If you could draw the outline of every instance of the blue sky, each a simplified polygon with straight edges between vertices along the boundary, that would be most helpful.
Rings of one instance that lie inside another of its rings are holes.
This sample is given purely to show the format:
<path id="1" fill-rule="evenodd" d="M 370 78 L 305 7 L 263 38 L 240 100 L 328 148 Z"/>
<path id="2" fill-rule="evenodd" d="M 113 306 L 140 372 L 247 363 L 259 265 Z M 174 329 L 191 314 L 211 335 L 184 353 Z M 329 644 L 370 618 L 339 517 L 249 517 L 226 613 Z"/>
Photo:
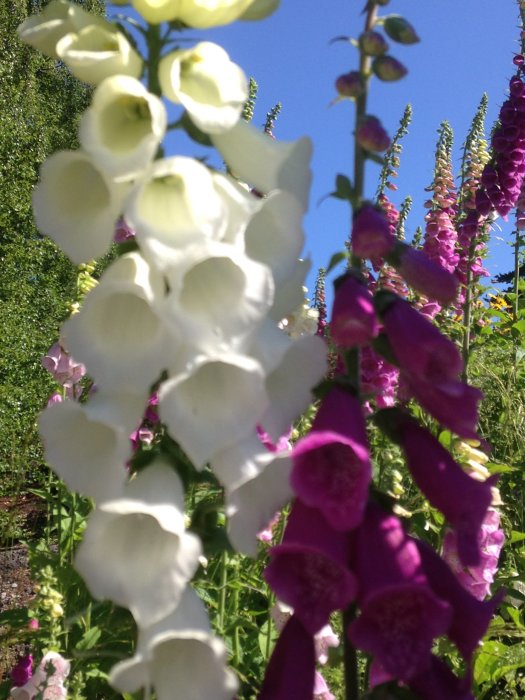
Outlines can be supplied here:
<path id="1" fill-rule="evenodd" d="M 364 0 L 282 0 L 280 10 L 262 22 L 238 22 L 223 28 L 187 32 L 197 40 L 211 40 L 221 44 L 249 76 L 253 76 L 260 85 L 254 124 L 262 124 L 267 111 L 279 100 L 283 105 L 274 134 L 278 139 L 292 140 L 304 135 L 310 136 L 314 144 L 314 177 L 310 209 L 305 221 L 307 240 L 304 253 L 312 255 L 314 268 L 325 265 L 333 252 L 342 248 L 349 229 L 350 213 L 345 203 L 330 198 L 318 206 L 319 199 L 332 190 L 336 173 L 352 174 L 352 136 L 354 112 L 353 102 L 347 101 L 329 107 L 335 95 L 334 81 L 338 75 L 357 67 L 358 53 L 350 44 L 340 42 L 330 45 L 330 39 L 339 35 L 358 36 L 362 29 Z M 454 163 L 457 172 L 460 162 L 461 146 L 483 92 L 487 92 L 489 99 L 487 134 L 496 118 L 514 67 L 511 60 L 519 48 L 518 9 L 516 0 L 392 0 L 379 14 L 395 13 L 403 15 L 414 25 L 421 39 L 420 44 L 409 46 L 391 45 L 391 52 L 409 68 L 409 75 L 400 82 L 385 83 L 372 79 L 368 111 L 379 117 L 390 134 L 395 131 L 406 104 L 410 102 L 413 108 L 413 118 L 409 133 L 404 139 L 397 193 L 391 195 L 397 204 L 409 194 L 413 197 L 414 205 L 407 224 L 407 238 L 411 237 L 417 226 L 424 224 L 424 188 L 432 182 L 437 131 L 441 121 L 447 119 L 455 132 Z M 510 240 L 512 225 L 501 222 L 502 230 L 494 230 L 488 267 L 492 274 L 511 269 L 511 248 L 504 242 Z M 366 179 L 366 196 L 373 197 L 380 167 L 368 164 Z M 174 152 L 188 152 L 187 146 L 174 139 L 169 143 Z M 190 146 L 196 156 L 203 153 L 198 147 Z M 312 288 L 315 275 L 311 275 L 308 284 Z"/>

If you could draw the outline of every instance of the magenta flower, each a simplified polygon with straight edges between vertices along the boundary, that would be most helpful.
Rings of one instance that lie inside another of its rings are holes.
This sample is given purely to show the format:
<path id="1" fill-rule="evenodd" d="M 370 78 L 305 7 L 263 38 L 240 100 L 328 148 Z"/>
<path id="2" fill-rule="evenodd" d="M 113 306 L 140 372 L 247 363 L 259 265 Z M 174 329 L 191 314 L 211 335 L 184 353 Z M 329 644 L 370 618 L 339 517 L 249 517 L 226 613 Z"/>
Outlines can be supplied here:
<path id="1" fill-rule="evenodd" d="M 42 359 L 42 364 L 44 368 L 50 372 L 57 383 L 68 388 L 79 382 L 86 372 L 85 366 L 80 363 L 75 362 L 63 347 L 57 342 L 50 348 L 48 352 Z"/>
<path id="2" fill-rule="evenodd" d="M 19 687 L 25 685 L 32 676 L 33 658 L 31 654 L 28 654 L 19 658 L 16 664 L 12 669 L 10 673 L 10 677 L 15 686 Z"/>
<path id="3" fill-rule="evenodd" d="M 429 259 L 425 253 L 402 242 L 398 241 L 392 254 L 386 256 L 388 262 L 395 267 L 409 285 L 422 294 L 443 304 L 450 304 L 455 300 L 458 290 L 458 278 Z"/>
<path id="4" fill-rule="evenodd" d="M 352 274 L 349 273 L 335 281 L 335 294 L 330 325 L 330 333 L 332 341 L 340 348 L 350 348 L 369 344 L 378 334 L 379 326 L 374 307 L 373 298 L 367 287 Z"/>
<path id="5" fill-rule="evenodd" d="M 464 565 L 478 565 L 480 560 L 480 553 L 478 539 L 481 527 L 492 499 L 491 486 L 495 479 L 481 482 L 467 475 L 446 449 L 424 428 L 420 426 L 408 415 L 396 412 L 397 423 L 394 438 L 403 448 L 408 466 L 416 484 L 434 507 L 440 510 L 454 529 L 457 537 L 459 556 Z"/>
<path id="6" fill-rule="evenodd" d="M 363 347 L 361 357 L 361 385 L 363 393 L 373 395 L 377 408 L 386 408 L 394 405 L 396 392 L 398 386 L 399 376 L 399 372 L 398 368 L 390 364 L 380 355 L 375 352 L 371 347 Z"/>
<path id="7" fill-rule="evenodd" d="M 500 515 L 495 509 L 489 508 L 482 524 L 478 539 L 481 556 L 480 563 L 476 566 L 465 567 L 461 563 L 458 552 L 458 543 L 456 534 L 452 531 L 446 532 L 443 544 L 443 557 L 455 574 L 461 585 L 478 600 L 482 601 L 490 592 L 490 588 L 498 569 L 499 556 L 505 540 L 504 532 L 500 527 Z"/>
<path id="8" fill-rule="evenodd" d="M 457 378 L 463 368 L 463 361 L 456 345 L 445 336 L 406 301 L 384 292 L 379 292 L 376 296 L 376 304 L 381 310 L 381 319 L 392 350 L 400 368 L 408 374 L 430 382 L 439 383 L 444 380 Z"/>
<path id="9" fill-rule="evenodd" d="M 451 620 L 450 606 L 444 601 L 437 597 L 429 585 L 421 564 L 421 559 L 416 545 L 406 534 L 398 518 L 385 512 L 377 505 L 370 503 L 361 527 L 356 532 L 352 562 L 358 581 L 358 601 L 361 611 L 359 617 L 351 623 L 349 630 L 350 639 L 355 646 L 373 655 L 386 672 L 394 678 L 407 681 L 428 668 L 431 662 L 431 652 L 433 640 L 447 631 Z"/>
<path id="10" fill-rule="evenodd" d="M 370 204 L 365 204 L 357 213 L 354 217 L 351 235 L 351 247 L 353 255 L 360 258 L 381 258 L 386 256 L 393 251 L 396 241 L 396 237 L 391 233 L 389 222 L 383 210 L 377 208 Z"/>
<path id="11" fill-rule="evenodd" d="M 318 510 L 306 507 L 300 500 L 296 500 L 293 505 L 284 535 L 282 544 L 269 549 L 271 560 L 264 572 L 264 577 L 279 599 L 293 608 L 297 617 L 312 636 L 328 623 L 330 614 L 334 611 L 345 608 L 355 597 L 356 585 L 354 576 L 347 568 L 347 550 L 348 540 L 346 535 L 331 528 Z"/>
<path id="12" fill-rule="evenodd" d="M 299 498 L 308 506 L 319 509 L 334 529 L 344 531 L 357 527 L 361 521 L 366 503 L 371 476 L 371 467 L 365 423 L 359 400 L 343 389 L 335 386 L 324 398 L 310 432 L 295 445 L 292 453 L 293 465 L 290 479 L 292 487 Z"/>
<path id="13" fill-rule="evenodd" d="M 430 666 L 426 671 L 411 679 L 409 686 L 417 695 L 422 700 L 475 700 L 470 690 L 471 680 L 470 673 L 462 678 L 456 677 L 447 664 L 436 656 L 432 656 Z"/>
<path id="14" fill-rule="evenodd" d="M 504 596 L 504 590 L 500 591 L 492 600 L 484 602 L 476 598 L 463 587 L 448 564 L 425 542 L 414 540 L 418 549 L 426 576 L 434 592 L 451 606 L 452 614 L 452 620 L 447 635 L 454 643 L 466 661 L 470 662 L 473 654 L 486 632 L 493 614 Z"/>
<path id="15" fill-rule="evenodd" d="M 261 691 L 257 700 L 310 700 L 313 696 L 315 667 L 315 653 L 313 637 L 303 626 L 295 614 L 293 615 L 286 624 L 279 637 L 267 667 Z"/>

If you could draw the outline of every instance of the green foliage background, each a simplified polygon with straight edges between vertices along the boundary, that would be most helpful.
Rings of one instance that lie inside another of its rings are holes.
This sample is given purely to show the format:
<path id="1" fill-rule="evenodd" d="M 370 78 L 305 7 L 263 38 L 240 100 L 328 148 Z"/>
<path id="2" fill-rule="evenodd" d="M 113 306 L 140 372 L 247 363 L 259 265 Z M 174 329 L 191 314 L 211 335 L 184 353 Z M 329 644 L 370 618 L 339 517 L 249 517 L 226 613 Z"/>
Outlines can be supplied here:
<path id="1" fill-rule="evenodd" d="M 88 105 L 91 89 L 77 81 L 63 65 L 43 56 L 19 41 L 15 30 L 28 15 L 38 11 L 48 3 L 37 0 L 0 0 L 0 329 L 0 494 L 33 477 L 41 464 L 41 450 L 35 436 L 35 413 L 46 403 L 52 384 L 40 363 L 41 357 L 57 339 L 59 326 L 67 314 L 67 302 L 74 294 L 76 274 L 74 267 L 52 242 L 39 236 L 32 219 L 31 196 L 40 164 L 52 151 L 77 147 L 77 125 L 80 114 Z M 104 14 L 104 0 L 85 0 L 79 3 L 92 12 Z"/>

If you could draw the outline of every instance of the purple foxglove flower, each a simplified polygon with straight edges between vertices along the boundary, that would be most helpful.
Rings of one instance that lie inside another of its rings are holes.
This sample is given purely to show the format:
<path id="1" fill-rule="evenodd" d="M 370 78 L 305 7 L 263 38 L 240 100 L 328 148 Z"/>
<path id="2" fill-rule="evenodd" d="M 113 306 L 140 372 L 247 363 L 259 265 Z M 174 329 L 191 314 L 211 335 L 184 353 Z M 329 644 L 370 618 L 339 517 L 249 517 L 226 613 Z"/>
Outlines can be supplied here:
<path id="1" fill-rule="evenodd" d="M 374 337 L 378 335 L 379 325 L 374 308 L 372 295 L 366 286 L 350 273 L 335 281 L 335 294 L 330 325 L 330 332 L 331 338 L 339 348 L 350 348 L 358 346 L 368 345 Z"/>
<path id="2" fill-rule="evenodd" d="M 477 439 L 476 427 L 478 419 L 478 410 L 477 406 L 483 397 L 482 392 L 478 389 L 458 380 L 451 379 L 437 384 L 410 376 L 404 375 L 408 387 L 419 403 L 444 426 L 463 438 Z"/>
<path id="3" fill-rule="evenodd" d="M 492 500 L 491 486 L 495 479 L 491 478 L 484 482 L 478 481 L 467 475 L 450 454 L 426 429 L 420 426 L 411 417 L 400 414 L 400 419 L 397 427 L 398 441 L 404 450 L 407 463 L 414 480 L 432 506 L 440 510 L 456 532 L 460 558 L 464 565 L 477 565 L 480 560 L 480 553 L 478 539 L 482 524 Z"/>
<path id="4" fill-rule="evenodd" d="M 465 700 L 475 700 L 470 690 L 471 679 L 469 673 L 463 678 L 456 677 L 447 664 L 436 656 L 432 656 L 430 667 L 424 672 L 413 678 L 409 684 L 410 688 L 415 691 L 421 700 Z"/>
<path id="5" fill-rule="evenodd" d="M 324 399 L 309 434 L 300 440 L 295 446 L 292 453 L 293 465 L 290 479 L 292 487 L 299 498 L 308 506 L 319 509 L 333 528 L 340 531 L 346 531 L 356 527 L 360 524 L 366 504 L 371 476 L 371 466 L 365 424 L 359 400 L 344 390 L 337 387 L 331 390 Z"/>
<path id="6" fill-rule="evenodd" d="M 355 598 L 356 586 L 354 575 L 347 569 L 347 551 L 348 539 L 346 535 L 331 528 L 319 511 L 307 507 L 300 500 L 296 500 L 292 508 L 282 544 L 272 548 L 269 553 L 271 560 L 264 573 L 264 577 L 279 599 L 293 607 L 296 616 L 312 636 L 328 623 L 329 617 L 333 611 L 344 608 Z"/>
<path id="7" fill-rule="evenodd" d="M 369 151 L 378 152 L 383 152 L 389 148 L 391 141 L 388 134 L 377 117 L 368 115 L 362 120 L 357 129 L 357 141 L 362 148 Z"/>
<path id="8" fill-rule="evenodd" d="M 312 700 L 314 685 L 315 661 L 315 652 L 312 634 L 305 629 L 296 615 L 293 615 L 286 624 L 279 638 L 267 667 L 263 685 L 257 700 L 308 700 Z"/>
<path id="9" fill-rule="evenodd" d="M 405 281 L 417 291 L 432 299 L 444 304 L 451 304 L 456 297 L 458 289 L 458 281 L 456 276 L 429 259 L 425 253 L 398 240 L 394 253 L 386 256 L 389 263 L 404 277 Z"/>
<path id="10" fill-rule="evenodd" d="M 411 376 L 415 376 L 428 381 L 438 383 L 444 380 L 457 378 L 463 368 L 463 362 L 456 345 L 440 332 L 437 327 L 426 319 L 406 301 L 386 293 L 379 293 L 376 297 L 376 304 L 382 308 L 381 319 L 392 350 L 401 369 Z"/>
<path id="11" fill-rule="evenodd" d="M 31 654 L 28 654 L 19 658 L 16 664 L 12 669 L 10 673 L 10 677 L 15 686 L 22 686 L 26 684 L 32 675 L 33 658 Z"/>
<path id="12" fill-rule="evenodd" d="M 447 631 L 451 620 L 450 606 L 444 601 L 437 597 L 429 585 L 421 564 L 421 559 L 416 545 L 406 534 L 399 519 L 387 513 L 373 503 L 369 503 L 364 520 L 355 536 L 352 561 L 359 585 L 358 601 L 361 612 L 358 618 L 352 622 L 348 630 L 350 639 L 355 646 L 373 655 L 386 673 L 399 680 L 406 681 L 427 669 L 430 665 L 433 640 Z"/>
<path id="13" fill-rule="evenodd" d="M 354 218 L 351 236 L 351 246 L 353 255 L 362 258 L 379 258 L 387 256 L 394 249 L 396 242 L 395 236 L 391 233 L 388 219 L 382 210 L 376 208 L 370 204 L 365 204 L 357 213 Z"/>
<path id="14" fill-rule="evenodd" d="M 470 663 L 473 653 L 479 644 L 487 629 L 495 610 L 501 602 L 504 595 L 503 589 L 492 600 L 485 602 L 478 600 L 463 587 L 448 564 L 425 542 L 414 540 L 418 549 L 426 576 L 434 592 L 451 606 L 452 612 L 452 621 L 447 635 L 455 644 L 466 661 Z"/>

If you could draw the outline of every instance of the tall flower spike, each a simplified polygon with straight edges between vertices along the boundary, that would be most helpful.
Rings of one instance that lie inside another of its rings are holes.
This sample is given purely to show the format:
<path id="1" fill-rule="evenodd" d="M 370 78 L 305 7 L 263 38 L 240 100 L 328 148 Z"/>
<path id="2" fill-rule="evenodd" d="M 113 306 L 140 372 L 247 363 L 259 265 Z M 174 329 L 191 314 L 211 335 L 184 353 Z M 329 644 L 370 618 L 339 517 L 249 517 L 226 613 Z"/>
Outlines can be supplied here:
<path id="1" fill-rule="evenodd" d="M 311 431 L 294 446 L 292 455 L 293 461 L 291 483 L 297 496 L 308 506 L 319 509 L 333 528 L 344 532 L 360 525 L 366 504 L 371 474 L 371 466 L 364 418 L 359 400 L 342 389 L 335 387 L 324 398 L 314 421 Z"/>

